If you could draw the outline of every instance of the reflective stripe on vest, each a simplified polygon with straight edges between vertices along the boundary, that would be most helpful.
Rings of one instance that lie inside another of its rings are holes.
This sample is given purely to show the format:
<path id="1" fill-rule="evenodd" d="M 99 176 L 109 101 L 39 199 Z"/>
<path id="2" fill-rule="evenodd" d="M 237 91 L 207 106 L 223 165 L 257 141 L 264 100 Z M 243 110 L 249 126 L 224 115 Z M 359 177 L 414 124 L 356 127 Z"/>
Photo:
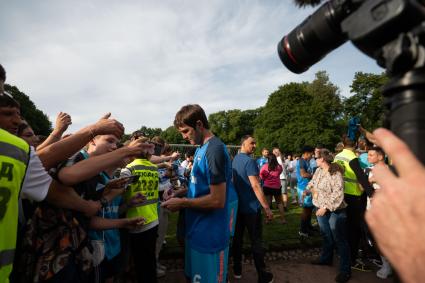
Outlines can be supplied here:
<path id="1" fill-rule="evenodd" d="M 357 179 L 352 179 L 345 177 L 343 178 L 345 182 L 347 182 L 358 183 Z"/>
<path id="2" fill-rule="evenodd" d="M 9 282 L 9 276 L 12 270 L 14 255 L 16 244 L 18 224 L 18 201 L 21 188 L 25 176 L 30 150 L 29 145 L 23 140 L 0 128 L 0 282 Z"/>
<path id="3" fill-rule="evenodd" d="M 344 167 L 344 193 L 347 194 L 356 196 L 360 196 L 363 192 L 361 189 L 356 176 L 354 172 L 350 166 L 349 167 L 349 162 L 357 157 L 354 152 L 350 151 L 351 150 L 344 149 L 343 151 L 336 155 L 334 161 L 338 163 Z"/>
<path id="4" fill-rule="evenodd" d="M 124 196 L 127 202 L 134 196 L 140 193 L 146 197 L 146 201 L 135 206 L 131 207 L 127 210 L 127 218 L 141 217 L 145 218 L 145 225 L 158 220 L 158 206 L 157 206 L 159 199 L 158 195 L 159 177 L 157 166 L 145 159 L 136 159 L 126 167 L 135 175 L 139 175 L 139 180 L 135 183 L 130 185 Z"/>
<path id="5" fill-rule="evenodd" d="M 0 142 L 0 155 L 7 156 L 14 159 L 21 161 L 22 163 L 27 164 L 29 159 L 28 150 L 27 152 L 20 148 L 8 143 L 1 141 Z"/>

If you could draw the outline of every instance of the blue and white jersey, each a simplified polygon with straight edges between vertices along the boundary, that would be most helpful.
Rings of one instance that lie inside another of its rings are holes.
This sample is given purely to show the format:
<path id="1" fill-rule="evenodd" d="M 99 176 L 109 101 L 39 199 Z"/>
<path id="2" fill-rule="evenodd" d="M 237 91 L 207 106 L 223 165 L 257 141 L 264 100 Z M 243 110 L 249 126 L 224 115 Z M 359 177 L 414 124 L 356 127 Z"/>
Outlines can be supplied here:
<path id="1" fill-rule="evenodd" d="M 268 163 L 268 159 L 265 157 L 263 156 L 259 158 L 256 161 L 257 165 L 259 170 L 261 170 L 261 168 L 262 168 L 264 164 Z"/>
<path id="2" fill-rule="evenodd" d="M 307 186 L 308 182 L 312 179 L 310 178 L 306 178 L 301 176 L 301 168 L 305 170 L 308 173 L 312 174 L 311 163 L 302 158 L 300 158 L 297 163 L 296 169 L 297 183 L 298 181 L 297 185 L 298 189 L 304 190 Z"/>
<path id="3" fill-rule="evenodd" d="M 216 137 L 212 137 L 208 142 L 198 148 L 195 154 L 190 179 L 187 197 L 192 199 L 204 196 L 210 194 L 210 185 L 216 185 L 222 183 L 226 183 L 226 200 L 224 208 L 211 210 L 194 209 L 186 208 L 186 239 L 189 247 L 203 253 L 213 253 L 224 249 L 229 243 L 229 224 L 230 220 L 228 207 L 229 203 L 230 189 L 233 185 L 231 181 L 231 162 L 226 148 L 222 141 Z"/>

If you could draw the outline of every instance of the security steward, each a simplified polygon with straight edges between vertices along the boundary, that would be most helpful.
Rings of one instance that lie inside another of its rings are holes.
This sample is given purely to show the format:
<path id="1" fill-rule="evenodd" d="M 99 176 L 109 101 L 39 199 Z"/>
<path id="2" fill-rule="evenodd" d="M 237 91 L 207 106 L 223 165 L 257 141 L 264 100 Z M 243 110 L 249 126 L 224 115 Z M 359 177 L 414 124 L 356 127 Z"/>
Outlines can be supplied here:
<path id="1" fill-rule="evenodd" d="M 0 239 L 0 282 L 8 282 L 9 274 L 11 273 L 14 259 L 15 249 L 17 236 L 18 224 L 19 197 L 22 185 L 29 160 L 29 155 L 30 149 L 28 144 L 23 140 L 0 128 L 0 231 L 2 231 Z"/>
<path id="2" fill-rule="evenodd" d="M 126 218 L 141 217 L 145 218 L 145 224 L 141 227 L 134 230 L 129 230 L 130 245 L 135 263 L 135 267 L 138 282 L 157 282 L 156 245 L 156 241 L 158 230 L 158 203 L 159 199 L 158 194 L 159 180 L 158 167 L 149 160 L 153 152 L 145 152 L 132 162 L 128 164 L 126 168 L 121 171 L 121 177 L 125 177 L 138 174 L 139 178 L 136 183 L 130 185 L 124 195 L 127 201 L 139 194 L 143 195 L 147 200 L 134 206 L 130 206 L 127 211 Z M 140 137 L 144 142 L 148 142 L 148 138 L 144 137 Z"/>
<path id="3" fill-rule="evenodd" d="M 345 137 L 343 141 L 344 147 L 340 153 L 336 155 L 334 161 L 341 165 L 344 169 L 344 200 L 347 204 L 347 217 L 348 239 L 351 255 L 351 264 L 353 269 L 358 269 L 365 272 L 367 268 L 362 262 L 357 261 L 359 244 L 362 233 L 362 224 L 364 221 L 364 215 L 366 208 L 366 195 L 373 195 L 373 188 L 368 181 L 367 177 L 360 166 L 359 160 L 354 152 L 355 142 L 347 137 Z"/>

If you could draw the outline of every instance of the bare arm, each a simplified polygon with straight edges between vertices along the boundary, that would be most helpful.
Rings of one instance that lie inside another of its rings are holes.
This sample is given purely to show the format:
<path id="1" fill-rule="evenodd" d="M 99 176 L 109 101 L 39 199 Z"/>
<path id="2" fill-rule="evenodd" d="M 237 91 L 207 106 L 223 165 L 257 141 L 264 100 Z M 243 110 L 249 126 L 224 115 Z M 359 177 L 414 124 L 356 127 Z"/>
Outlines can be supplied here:
<path id="1" fill-rule="evenodd" d="M 59 171 L 58 176 L 61 182 L 67 185 L 73 185 L 90 178 L 98 174 L 102 171 L 108 169 L 112 167 L 119 167 L 126 158 L 139 155 L 143 151 L 153 147 L 154 146 L 150 144 L 144 143 L 140 140 L 134 140 L 127 146 L 116 150 L 112 152 L 88 158 L 68 167 L 65 167 Z"/>
<path id="2" fill-rule="evenodd" d="M 172 155 L 168 156 L 160 156 L 152 155 L 150 159 L 151 162 L 155 164 L 159 164 L 160 163 L 172 161 L 178 159 L 180 157 L 180 153 L 177 152 L 173 152 Z"/>
<path id="3" fill-rule="evenodd" d="M 73 188 L 65 186 L 54 180 L 52 180 L 46 199 L 51 204 L 58 207 L 70 209 L 81 212 L 88 216 L 94 215 L 100 210 L 101 206 L 100 202 L 96 201 L 84 200 L 75 192 Z"/>
<path id="4" fill-rule="evenodd" d="M 66 113 L 60 112 L 57 117 L 56 120 L 55 127 L 51 134 L 49 135 L 45 141 L 38 146 L 37 145 L 37 150 L 41 150 L 47 146 L 56 142 L 60 140 L 64 132 L 67 130 L 68 126 L 72 124 L 71 117 Z"/>
<path id="5" fill-rule="evenodd" d="M 254 192 L 262 207 L 263 207 L 266 214 L 267 219 L 271 220 L 272 218 L 273 220 L 273 214 L 268 204 L 260 185 L 259 178 L 258 176 L 248 176 L 249 180 Z"/>
<path id="6" fill-rule="evenodd" d="M 124 228 L 135 228 L 139 226 L 144 225 L 143 224 L 145 220 L 143 217 L 129 218 L 113 219 L 104 218 L 97 216 L 90 218 L 90 228 L 97 230 L 115 229 Z"/>
<path id="7" fill-rule="evenodd" d="M 312 176 L 311 174 L 307 172 L 302 168 L 300 168 L 300 175 L 304 178 L 311 178 Z"/>
<path id="8" fill-rule="evenodd" d="M 257 176 L 248 176 L 249 180 L 255 194 L 261 205 L 264 209 L 269 208 L 269 206 L 266 200 L 259 181 L 259 177 Z"/>
<path id="9" fill-rule="evenodd" d="M 95 124 L 84 128 L 67 138 L 59 141 L 43 148 L 37 150 L 37 154 L 47 170 L 57 165 L 77 152 L 82 148 L 96 135 L 112 134 L 118 137 L 121 137 L 124 131 L 122 124 L 113 119 L 109 119 L 111 113 L 109 113 L 104 116 Z"/>
<path id="10" fill-rule="evenodd" d="M 197 198 L 190 199 L 186 198 L 172 198 L 162 203 L 162 206 L 172 211 L 176 211 L 182 208 L 189 208 L 207 210 L 224 208 L 225 204 L 226 196 L 226 183 L 219 183 L 221 184 L 210 185 L 210 194 Z"/>

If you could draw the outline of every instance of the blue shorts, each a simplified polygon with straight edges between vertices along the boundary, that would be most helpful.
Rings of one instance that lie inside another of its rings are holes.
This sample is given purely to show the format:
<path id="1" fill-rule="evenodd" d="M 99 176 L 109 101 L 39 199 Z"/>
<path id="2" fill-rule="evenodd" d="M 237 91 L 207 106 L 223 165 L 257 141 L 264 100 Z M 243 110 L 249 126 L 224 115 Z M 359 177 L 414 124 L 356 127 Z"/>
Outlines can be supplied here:
<path id="1" fill-rule="evenodd" d="M 235 232 L 236 219 L 237 215 L 238 204 L 238 200 L 236 198 L 236 200 L 228 204 L 230 205 L 228 206 L 229 212 L 229 217 L 230 223 L 229 221 L 230 236 L 233 237 Z"/>
<path id="2" fill-rule="evenodd" d="M 190 245 L 185 245 L 185 275 L 189 278 L 191 283 L 227 283 L 227 277 L 228 255 L 229 249 L 227 246 L 224 250 L 213 253 L 201 253 L 195 250 L 188 247 Z"/>

